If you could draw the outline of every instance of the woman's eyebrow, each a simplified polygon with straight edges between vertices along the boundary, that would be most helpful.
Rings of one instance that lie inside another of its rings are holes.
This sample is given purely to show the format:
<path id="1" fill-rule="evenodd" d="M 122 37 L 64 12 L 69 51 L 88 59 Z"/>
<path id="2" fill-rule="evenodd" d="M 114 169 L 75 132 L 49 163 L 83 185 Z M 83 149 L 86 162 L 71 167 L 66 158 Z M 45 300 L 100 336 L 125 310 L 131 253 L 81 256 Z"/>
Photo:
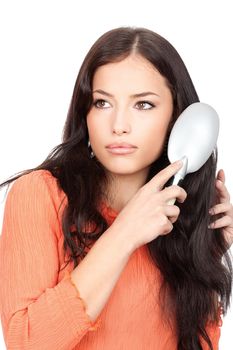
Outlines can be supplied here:
<path id="1" fill-rule="evenodd" d="M 145 91 L 147 92 L 143 92 L 131 95 L 130 98 L 143 97 L 147 96 L 148 95 L 155 95 L 159 97 L 160 97 L 159 95 L 155 93 L 150 91 Z M 98 90 L 93 91 L 93 93 L 97 92 L 101 94 L 105 95 L 109 97 L 113 97 L 115 96 L 101 89 L 96 89 Z"/>

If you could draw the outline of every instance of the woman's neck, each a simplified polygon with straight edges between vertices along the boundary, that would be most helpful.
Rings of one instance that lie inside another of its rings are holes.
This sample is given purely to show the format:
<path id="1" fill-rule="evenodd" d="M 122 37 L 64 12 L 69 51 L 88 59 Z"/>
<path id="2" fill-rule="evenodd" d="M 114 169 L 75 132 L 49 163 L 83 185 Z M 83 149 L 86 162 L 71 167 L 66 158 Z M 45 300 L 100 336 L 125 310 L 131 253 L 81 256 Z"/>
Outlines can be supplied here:
<path id="1" fill-rule="evenodd" d="M 148 172 L 147 168 L 137 173 L 124 175 L 120 174 L 111 174 L 111 180 L 107 191 L 108 193 L 107 197 L 108 199 L 108 205 L 113 209 L 118 212 L 122 210 L 127 203 L 133 196 L 145 183 Z"/>

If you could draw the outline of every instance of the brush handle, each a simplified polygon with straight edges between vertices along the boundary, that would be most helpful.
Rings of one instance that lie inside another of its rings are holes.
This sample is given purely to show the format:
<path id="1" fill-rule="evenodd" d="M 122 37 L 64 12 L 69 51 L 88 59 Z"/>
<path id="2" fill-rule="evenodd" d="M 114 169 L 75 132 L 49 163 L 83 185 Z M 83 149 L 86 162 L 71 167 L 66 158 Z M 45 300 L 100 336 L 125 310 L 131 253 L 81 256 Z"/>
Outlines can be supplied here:
<path id="1" fill-rule="evenodd" d="M 182 181 L 183 181 L 183 177 L 178 173 L 174 176 L 172 183 L 169 185 L 181 185 Z M 168 205 L 173 205 L 175 203 L 176 199 L 175 198 L 168 201 L 167 202 Z"/>
<path id="2" fill-rule="evenodd" d="M 182 160 L 183 164 L 182 168 L 176 173 L 171 181 L 171 183 L 169 183 L 169 186 L 174 185 L 180 185 L 182 182 L 184 178 L 187 173 L 188 162 L 188 158 L 185 156 L 183 156 L 181 160 Z M 175 198 L 170 200 L 166 203 L 169 205 L 173 205 L 175 203 L 176 199 Z"/>

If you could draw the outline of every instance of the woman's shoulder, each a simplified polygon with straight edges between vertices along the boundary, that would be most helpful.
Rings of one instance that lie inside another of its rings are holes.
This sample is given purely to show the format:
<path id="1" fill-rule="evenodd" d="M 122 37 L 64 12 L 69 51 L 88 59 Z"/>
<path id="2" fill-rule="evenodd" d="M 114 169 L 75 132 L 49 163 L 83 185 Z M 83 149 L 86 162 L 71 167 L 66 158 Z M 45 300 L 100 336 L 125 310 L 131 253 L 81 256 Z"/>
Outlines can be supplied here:
<path id="1" fill-rule="evenodd" d="M 28 172 L 22 173 L 14 182 L 14 183 L 25 182 L 30 182 L 36 179 L 40 181 L 44 181 L 51 180 L 53 181 L 56 180 L 51 171 L 44 169 L 41 169 L 37 170 L 32 170 Z"/>
<path id="2" fill-rule="evenodd" d="M 58 180 L 49 170 L 43 169 L 33 170 L 20 176 L 16 180 L 11 183 L 9 190 L 8 196 L 16 196 L 28 198 L 33 196 L 36 198 L 40 197 L 40 201 L 44 197 L 51 197 L 52 200 L 57 207 L 62 202 L 66 200 L 66 196 L 64 192 L 61 188 Z"/>
<path id="3" fill-rule="evenodd" d="M 35 187 L 35 185 L 41 185 L 46 184 L 50 187 L 52 186 L 57 187 L 58 185 L 57 180 L 52 174 L 49 170 L 41 169 L 37 170 L 33 170 L 22 174 L 15 180 L 11 183 L 10 188 L 13 189 L 20 187 L 26 187 L 24 188 L 30 190 L 30 187 Z"/>

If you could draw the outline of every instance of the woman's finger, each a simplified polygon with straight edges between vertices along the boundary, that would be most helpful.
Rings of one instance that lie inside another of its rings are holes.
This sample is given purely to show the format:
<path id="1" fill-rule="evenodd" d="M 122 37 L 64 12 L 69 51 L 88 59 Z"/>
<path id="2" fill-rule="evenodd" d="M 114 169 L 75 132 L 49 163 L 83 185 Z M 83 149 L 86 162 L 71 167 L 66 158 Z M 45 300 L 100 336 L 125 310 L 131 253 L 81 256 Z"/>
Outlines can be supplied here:
<path id="1" fill-rule="evenodd" d="M 223 182 L 224 184 L 225 182 L 225 173 L 223 169 L 221 169 L 218 171 L 217 178 L 217 179 Z"/>
<path id="2" fill-rule="evenodd" d="M 209 225 L 208 224 L 208 228 L 214 229 L 221 228 L 229 226 L 233 224 L 232 222 L 232 218 L 229 216 L 227 215 L 213 222 Z"/>
<path id="3" fill-rule="evenodd" d="M 166 215 L 171 222 L 172 223 L 174 223 L 177 219 L 180 213 L 180 210 L 178 206 L 172 205 L 166 205 L 164 208 L 165 215 Z"/>
<path id="4" fill-rule="evenodd" d="M 210 207 L 209 213 L 212 215 L 214 215 L 227 212 L 233 210 L 233 207 L 231 203 L 229 202 L 226 202 L 218 204 L 211 208 Z"/>
<path id="5" fill-rule="evenodd" d="M 221 180 L 217 180 L 216 182 L 216 186 L 219 193 L 220 202 L 222 202 L 220 203 L 226 202 L 230 200 L 230 196 L 228 191 L 225 185 Z"/>

